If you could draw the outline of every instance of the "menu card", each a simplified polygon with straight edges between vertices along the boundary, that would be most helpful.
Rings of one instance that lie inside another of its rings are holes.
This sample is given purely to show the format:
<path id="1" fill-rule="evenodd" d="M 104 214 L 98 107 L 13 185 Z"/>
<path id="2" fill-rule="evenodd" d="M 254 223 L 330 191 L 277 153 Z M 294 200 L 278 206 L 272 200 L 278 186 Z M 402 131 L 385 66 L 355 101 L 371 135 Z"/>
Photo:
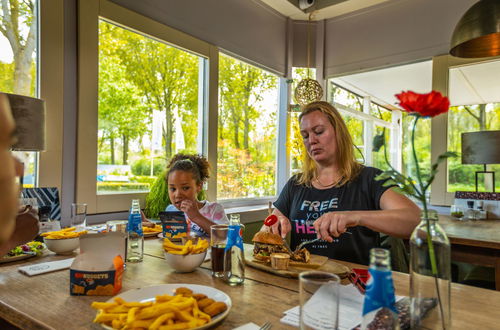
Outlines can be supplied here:
<path id="1" fill-rule="evenodd" d="M 339 330 L 349 330 L 354 328 L 362 322 L 362 309 L 364 300 L 364 296 L 359 292 L 357 288 L 352 285 L 339 285 Z M 281 318 L 281 322 L 288 325 L 299 327 L 300 310 L 300 306 L 297 306 L 284 312 L 285 315 Z M 326 330 L 334 329 L 323 321 L 329 319 L 328 311 L 318 308 L 315 317 L 316 324 L 313 326 L 317 329 Z M 318 289 L 319 295 L 314 295 L 312 299 L 315 299 L 315 304 L 322 305 L 321 299 L 325 298 Z M 397 296 L 396 300 L 403 298 Z"/>

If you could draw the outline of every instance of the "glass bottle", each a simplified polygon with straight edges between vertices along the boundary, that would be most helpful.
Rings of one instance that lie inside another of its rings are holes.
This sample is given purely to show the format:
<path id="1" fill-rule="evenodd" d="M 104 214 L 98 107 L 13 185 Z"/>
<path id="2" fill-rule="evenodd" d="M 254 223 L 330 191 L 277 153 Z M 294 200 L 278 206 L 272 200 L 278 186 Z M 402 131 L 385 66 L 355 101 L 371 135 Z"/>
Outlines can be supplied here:
<path id="1" fill-rule="evenodd" d="M 126 262 L 141 262 L 143 258 L 144 238 L 142 226 L 142 219 L 141 217 L 139 200 L 132 200 L 132 204 L 129 215 L 127 227 L 128 238 L 127 241 L 127 253 Z"/>
<path id="2" fill-rule="evenodd" d="M 377 248 L 370 249 L 370 265 L 369 269 L 370 277 L 366 290 L 363 308 L 363 320 L 361 325 L 361 329 L 379 329 L 383 330 L 388 329 L 400 329 L 399 324 L 397 310 L 395 306 L 395 296 L 391 270 L 390 263 L 390 255 L 388 250 Z"/>
<path id="3" fill-rule="evenodd" d="M 486 220 L 487 218 L 487 212 L 484 208 L 484 202 L 481 200 L 480 199 L 477 203 L 476 218 L 478 220 Z"/>
<path id="4" fill-rule="evenodd" d="M 230 219 L 227 237 L 227 241 L 224 253 L 224 273 L 223 277 L 225 281 L 231 285 L 236 285 L 244 283 L 244 274 L 245 260 L 244 262 L 243 234 L 244 226 L 240 222 L 240 214 L 231 214 Z"/>
<path id="5" fill-rule="evenodd" d="M 436 211 L 428 209 L 427 216 L 422 212 L 420 224 L 414 229 L 410 239 L 410 306 L 411 328 L 415 329 L 420 327 L 424 318 L 430 318 L 434 320 L 437 328 L 444 329 L 451 329 L 450 300 L 451 266 L 450 255 L 450 244 L 445 232 L 438 223 L 438 216 Z M 432 243 L 432 247 L 435 255 L 435 268 L 429 250 L 429 238 Z M 430 236 L 428 239 L 428 232 Z"/>

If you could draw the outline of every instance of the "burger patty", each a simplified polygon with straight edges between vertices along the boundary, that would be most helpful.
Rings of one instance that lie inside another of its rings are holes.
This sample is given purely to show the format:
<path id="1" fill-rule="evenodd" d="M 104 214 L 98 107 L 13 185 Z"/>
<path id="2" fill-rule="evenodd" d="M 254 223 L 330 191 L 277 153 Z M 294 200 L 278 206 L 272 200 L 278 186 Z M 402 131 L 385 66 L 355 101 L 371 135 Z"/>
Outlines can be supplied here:
<path id="1" fill-rule="evenodd" d="M 259 243 L 256 242 L 254 246 L 254 254 L 259 254 L 269 256 L 273 253 L 288 253 L 287 249 L 282 245 Z"/>

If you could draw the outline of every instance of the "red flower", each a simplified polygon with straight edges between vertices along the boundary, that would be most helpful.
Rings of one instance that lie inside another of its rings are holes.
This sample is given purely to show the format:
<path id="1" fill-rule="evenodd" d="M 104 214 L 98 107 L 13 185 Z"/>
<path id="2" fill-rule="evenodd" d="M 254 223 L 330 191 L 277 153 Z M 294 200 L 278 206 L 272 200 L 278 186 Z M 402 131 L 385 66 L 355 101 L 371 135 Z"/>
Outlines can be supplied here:
<path id="1" fill-rule="evenodd" d="M 421 94 L 415 93 L 411 91 L 407 91 L 395 95 L 400 100 L 399 105 L 407 112 L 412 113 L 416 113 L 424 117 L 433 117 L 448 111 L 450 103 L 447 97 L 443 97 L 440 92 L 432 91 L 426 94 Z"/>

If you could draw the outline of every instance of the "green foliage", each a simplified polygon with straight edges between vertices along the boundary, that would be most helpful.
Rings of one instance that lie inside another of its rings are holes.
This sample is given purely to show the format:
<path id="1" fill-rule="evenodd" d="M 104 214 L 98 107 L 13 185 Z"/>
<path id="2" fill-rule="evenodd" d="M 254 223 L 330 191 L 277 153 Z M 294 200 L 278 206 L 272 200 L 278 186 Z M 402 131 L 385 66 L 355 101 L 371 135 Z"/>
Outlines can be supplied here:
<path id="1" fill-rule="evenodd" d="M 146 158 L 140 158 L 132 164 L 131 169 L 132 169 L 132 173 L 137 176 L 147 176 L 151 174 L 151 160 Z M 165 169 L 166 165 L 164 161 L 155 161 L 153 167 L 153 175 L 156 176 L 162 172 Z"/>
<path id="2" fill-rule="evenodd" d="M 168 189 L 166 179 L 165 180 L 166 171 L 164 171 L 159 175 L 158 175 L 151 188 L 146 198 L 146 205 L 144 211 L 146 217 L 151 218 L 158 218 L 159 212 L 163 211 L 170 202 L 170 199 L 168 193 Z"/>

